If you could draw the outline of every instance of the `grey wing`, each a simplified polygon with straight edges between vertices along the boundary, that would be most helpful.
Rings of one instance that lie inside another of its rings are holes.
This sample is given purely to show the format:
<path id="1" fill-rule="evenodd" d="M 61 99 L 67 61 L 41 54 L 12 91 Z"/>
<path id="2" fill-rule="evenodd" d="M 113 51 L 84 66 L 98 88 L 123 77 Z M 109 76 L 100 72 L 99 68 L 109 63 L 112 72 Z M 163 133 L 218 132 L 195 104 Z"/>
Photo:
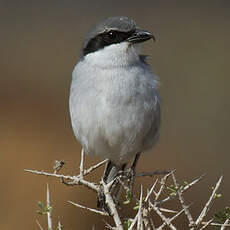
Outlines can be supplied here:
<path id="1" fill-rule="evenodd" d="M 146 151 L 147 150 L 151 148 L 155 145 L 159 138 L 160 131 L 161 117 L 161 106 L 160 97 L 158 93 L 157 94 L 155 97 L 156 101 L 155 108 L 154 119 L 151 126 L 149 131 L 146 136 L 144 146 Z"/>

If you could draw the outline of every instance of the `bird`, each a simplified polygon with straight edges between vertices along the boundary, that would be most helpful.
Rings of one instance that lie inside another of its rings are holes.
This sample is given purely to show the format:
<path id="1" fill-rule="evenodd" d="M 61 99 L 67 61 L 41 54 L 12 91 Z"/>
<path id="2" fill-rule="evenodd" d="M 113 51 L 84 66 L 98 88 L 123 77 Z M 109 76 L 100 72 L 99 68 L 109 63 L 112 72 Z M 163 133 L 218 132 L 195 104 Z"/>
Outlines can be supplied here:
<path id="1" fill-rule="evenodd" d="M 109 183 L 115 179 L 119 172 L 124 170 L 127 164 L 133 159 L 135 159 L 132 166 L 136 166 L 137 161 L 140 155 L 149 150 L 155 145 L 159 138 L 159 132 L 161 120 L 161 102 L 159 92 L 159 79 L 153 72 L 150 65 L 147 62 L 147 56 L 141 54 L 141 44 L 151 39 L 155 40 L 153 34 L 145 30 L 139 28 L 134 20 L 124 16 L 110 17 L 99 23 L 89 31 L 84 40 L 79 60 L 73 70 L 70 91 L 69 103 L 71 122 L 73 131 L 77 139 L 86 153 L 90 155 L 94 155 L 108 160 L 103 179 L 105 183 Z"/>

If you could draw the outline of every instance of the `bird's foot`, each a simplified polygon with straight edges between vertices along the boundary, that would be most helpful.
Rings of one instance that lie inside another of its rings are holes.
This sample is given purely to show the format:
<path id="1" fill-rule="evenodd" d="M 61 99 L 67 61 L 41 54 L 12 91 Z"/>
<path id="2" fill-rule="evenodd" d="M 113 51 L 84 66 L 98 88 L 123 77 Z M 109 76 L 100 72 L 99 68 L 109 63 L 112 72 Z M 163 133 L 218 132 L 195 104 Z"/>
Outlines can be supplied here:
<path id="1" fill-rule="evenodd" d="M 135 169 L 133 169 L 132 167 L 130 168 L 124 172 L 124 177 L 127 181 L 128 186 L 127 187 L 130 193 L 131 196 L 133 193 L 133 189 L 135 178 L 136 173 Z"/>

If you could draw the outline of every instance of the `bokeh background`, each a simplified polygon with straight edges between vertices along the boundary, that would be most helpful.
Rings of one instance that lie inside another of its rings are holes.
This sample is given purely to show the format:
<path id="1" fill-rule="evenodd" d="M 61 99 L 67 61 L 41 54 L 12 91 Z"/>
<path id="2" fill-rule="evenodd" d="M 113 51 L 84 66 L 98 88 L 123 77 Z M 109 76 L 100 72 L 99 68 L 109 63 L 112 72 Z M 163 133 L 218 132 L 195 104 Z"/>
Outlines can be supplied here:
<path id="1" fill-rule="evenodd" d="M 73 135 L 70 123 L 68 107 L 68 98 L 72 70 L 78 58 L 85 33 L 97 22 L 109 16 L 122 15 L 128 16 L 136 20 L 140 26 L 153 32 L 157 39 L 156 43 L 146 42 L 142 53 L 151 55 L 150 63 L 161 80 L 161 93 L 163 104 L 163 115 L 160 141 L 151 154 L 142 157 L 138 166 L 138 171 L 160 169 L 176 169 L 177 176 L 180 181 L 190 180 L 207 172 L 205 179 L 186 195 L 189 202 L 193 202 L 192 209 L 195 216 L 199 213 L 201 207 L 206 201 L 219 176 L 224 174 L 224 182 L 221 187 L 222 198 L 216 201 L 214 210 L 222 209 L 230 204 L 230 170 L 229 165 L 230 109 L 230 4 L 229 0 L 179 1 L 156 1 L 126 1 L 52 0 L 48 1 L 24 0 L 0 0 L 0 157 L 1 163 L 0 184 L 0 229 L 38 229 L 34 220 L 38 219 L 45 228 L 46 218 L 36 214 L 38 200 L 45 201 L 46 183 L 50 185 L 54 221 L 60 220 L 66 229 L 90 229 L 93 224 L 97 230 L 103 228 L 102 218 L 79 209 L 66 202 L 70 200 L 96 207 L 95 194 L 81 187 L 68 188 L 54 179 L 24 173 L 23 168 L 51 170 L 55 159 L 64 159 L 66 163 L 63 173 L 73 174 L 77 172 L 80 156 L 80 147 Z M 136 187 L 139 188 L 141 183 L 148 187 L 153 181 L 154 177 L 137 182 Z M 87 158 L 87 166 L 100 160 Z M 103 171 L 102 169 L 89 179 L 99 178 Z"/>

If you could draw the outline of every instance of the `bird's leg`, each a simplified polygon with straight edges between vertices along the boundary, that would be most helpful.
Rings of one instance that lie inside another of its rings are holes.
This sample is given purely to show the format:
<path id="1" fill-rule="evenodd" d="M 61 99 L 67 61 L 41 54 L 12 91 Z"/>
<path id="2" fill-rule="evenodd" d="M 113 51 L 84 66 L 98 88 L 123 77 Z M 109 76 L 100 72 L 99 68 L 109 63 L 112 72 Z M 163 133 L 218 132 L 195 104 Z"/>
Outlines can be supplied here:
<path id="1" fill-rule="evenodd" d="M 132 169 L 134 173 L 136 170 L 136 166 L 141 154 L 142 153 L 137 153 L 135 157 L 134 161 L 131 167 L 131 171 Z"/>
<path id="2" fill-rule="evenodd" d="M 117 178 L 121 175 L 122 175 L 125 168 L 126 164 L 124 164 L 120 166 L 115 165 L 113 162 L 109 161 L 108 161 L 106 166 L 105 168 L 104 175 L 102 179 L 106 185 L 112 181 L 114 181 L 110 188 L 110 192 L 115 204 L 118 205 L 119 205 L 119 198 L 120 188 L 119 181 L 115 178 Z M 98 208 L 102 208 L 105 211 L 110 214 L 110 211 L 107 205 L 106 205 L 104 192 L 103 187 L 104 186 L 100 185 L 98 194 L 97 205 Z"/>
<path id="3" fill-rule="evenodd" d="M 137 153 L 135 157 L 134 161 L 130 169 L 128 177 L 129 177 L 128 180 L 128 185 L 132 196 L 134 182 L 136 171 L 136 167 L 141 154 L 142 153 Z"/>

